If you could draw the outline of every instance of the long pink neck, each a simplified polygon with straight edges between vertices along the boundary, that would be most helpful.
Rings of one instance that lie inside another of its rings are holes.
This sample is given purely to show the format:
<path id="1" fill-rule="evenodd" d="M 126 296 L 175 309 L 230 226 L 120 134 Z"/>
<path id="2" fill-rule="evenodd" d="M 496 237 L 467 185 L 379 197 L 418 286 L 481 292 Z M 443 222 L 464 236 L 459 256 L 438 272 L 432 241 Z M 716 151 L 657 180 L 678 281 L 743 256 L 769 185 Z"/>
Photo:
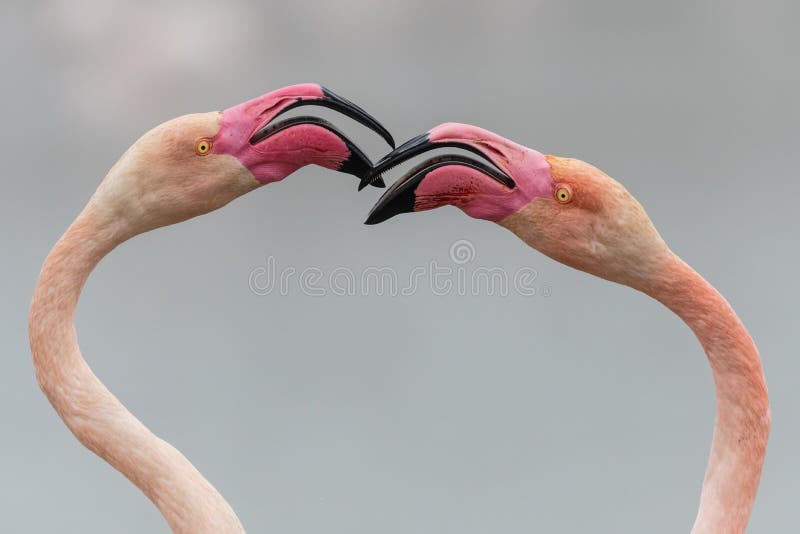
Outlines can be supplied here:
<path id="1" fill-rule="evenodd" d="M 643 290 L 664 304 L 683 319 L 696 335 L 703 347 L 710 363 L 716 388 L 717 412 L 710 456 L 703 485 L 699 510 L 692 533 L 741 533 L 745 530 L 758 488 L 770 427 L 770 417 L 768 395 L 760 358 L 756 346 L 734 311 L 722 295 L 688 265 L 673 254 L 653 280 Z"/>
<path id="2" fill-rule="evenodd" d="M 80 292 L 90 273 L 100 260 L 117 245 L 132 235 L 91 203 L 54 247 L 44 264 L 35 292 L 30 314 L 29 333 L 36 375 L 41 388 L 67 426 L 85 446 L 103 458 L 141 489 L 158 508 L 174 532 L 185 533 L 232 533 L 245 531 L 236 516 L 225 500 L 179 451 L 153 434 L 118 401 L 92 372 L 79 351 L 73 319 Z"/>

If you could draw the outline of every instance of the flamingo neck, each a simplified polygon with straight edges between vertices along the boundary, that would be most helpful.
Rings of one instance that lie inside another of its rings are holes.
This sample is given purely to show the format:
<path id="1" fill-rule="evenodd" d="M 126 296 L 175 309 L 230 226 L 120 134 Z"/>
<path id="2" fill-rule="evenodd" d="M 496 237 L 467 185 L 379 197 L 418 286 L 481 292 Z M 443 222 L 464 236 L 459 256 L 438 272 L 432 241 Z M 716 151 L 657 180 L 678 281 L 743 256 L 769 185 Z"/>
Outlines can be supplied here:
<path id="1" fill-rule="evenodd" d="M 82 356 L 78 346 L 74 323 L 75 311 L 81 290 L 92 270 L 103 257 L 134 233 L 95 203 L 91 202 L 57 243 L 45 261 L 36 288 L 30 313 L 29 332 L 35 370 L 39 385 L 61 418 L 81 443 L 104 459 L 136 485 L 158 508 L 173 531 L 180 533 L 237 533 L 245 531 L 228 503 L 179 451 L 156 436 L 128 411 L 94 374 Z"/>
<path id="2" fill-rule="evenodd" d="M 717 411 L 710 456 L 703 484 L 699 509 L 692 532 L 696 534 L 715 533 L 743 533 L 747 524 L 758 488 L 770 427 L 770 416 L 767 389 L 758 350 L 744 326 L 730 305 L 716 289 L 688 265 L 675 255 L 671 255 L 660 270 L 643 290 L 661 302 L 683 319 L 696 335 L 706 353 L 711 367 L 716 389 Z"/>

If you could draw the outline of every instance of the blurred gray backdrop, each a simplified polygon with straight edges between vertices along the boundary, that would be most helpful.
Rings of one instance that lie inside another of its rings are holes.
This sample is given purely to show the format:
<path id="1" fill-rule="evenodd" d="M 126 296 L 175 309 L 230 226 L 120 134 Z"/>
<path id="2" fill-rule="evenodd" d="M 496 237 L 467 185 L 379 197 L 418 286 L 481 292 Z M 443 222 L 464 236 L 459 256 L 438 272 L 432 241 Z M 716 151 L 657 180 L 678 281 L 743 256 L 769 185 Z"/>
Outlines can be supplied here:
<path id="1" fill-rule="evenodd" d="M 688 532 L 694 518 L 715 416 L 713 386 L 705 357 L 688 328 L 662 306 L 638 293 L 561 266 L 529 249 L 505 230 L 448 208 L 367 227 L 360 224 L 380 191 L 355 192 L 355 178 L 308 167 L 213 214 L 136 238 L 111 254 L 91 277 L 79 307 L 78 330 L 83 353 L 98 376 L 149 428 L 181 449 L 227 498 L 250 531 L 295 533 Z M 501 1 L 305 2 L 136 2 L 86 0 L 74 2 L 3 2 L 0 22 L 3 122 L 0 204 L 0 341 L 2 349 L 0 528 L 3 532 L 167 532 L 155 507 L 126 479 L 80 445 L 61 422 L 35 384 L 27 340 L 27 309 L 41 262 L 118 157 L 142 132 L 176 115 L 224 108 L 283 85 L 316 80 L 364 106 L 402 141 L 445 120 L 476 123 L 543 152 L 585 158 L 621 181 L 643 203 L 670 246 L 721 290 L 737 310 L 761 349 L 771 394 L 774 427 L 750 532 L 794 532 L 798 529 L 800 368 L 796 346 L 798 274 L 799 11 L 797 2 Z M 439 294 L 423 283 L 412 295 L 389 295 L 358 286 L 356 295 L 311 297 L 296 284 L 265 296 L 253 283 L 273 257 L 277 269 L 363 272 L 370 267 L 391 267 L 403 281 L 416 266 L 534 268 L 536 295 Z M 388 150 L 376 136 L 350 121 L 329 114 L 376 159 Z M 468 240 L 468 260 L 450 257 L 457 241 Z"/>

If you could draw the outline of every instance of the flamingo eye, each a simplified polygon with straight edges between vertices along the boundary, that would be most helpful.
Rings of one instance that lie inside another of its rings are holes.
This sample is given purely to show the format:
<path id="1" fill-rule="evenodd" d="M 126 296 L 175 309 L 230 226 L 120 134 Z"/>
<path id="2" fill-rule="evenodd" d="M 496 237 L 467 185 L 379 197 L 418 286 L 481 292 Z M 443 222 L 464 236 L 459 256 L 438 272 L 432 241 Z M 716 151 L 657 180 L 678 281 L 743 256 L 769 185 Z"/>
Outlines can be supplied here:
<path id="1" fill-rule="evenodd" d="M 563 204 L 570 202 L 572 198 L 572 194 L 570 188 L 566 186 L 559 186 L 555 191 L 554 196 L 557 201 Z"/>
<path id="2" fill-rule="evenodd" d="M 207 139 L 201 139 L 197 141 L 195 146 L 195 150 L 197 154 L 202 156 L 208 154 L 211 149 L 212 145 L 211 141 Z"/>

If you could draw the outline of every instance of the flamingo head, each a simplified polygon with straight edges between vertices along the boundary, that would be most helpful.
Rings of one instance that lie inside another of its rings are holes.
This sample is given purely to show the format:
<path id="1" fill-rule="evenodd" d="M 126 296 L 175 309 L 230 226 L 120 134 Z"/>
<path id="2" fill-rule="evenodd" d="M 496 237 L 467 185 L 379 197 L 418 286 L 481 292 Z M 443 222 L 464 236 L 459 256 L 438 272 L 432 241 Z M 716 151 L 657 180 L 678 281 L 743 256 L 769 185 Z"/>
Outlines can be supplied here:
<path id="1" fill-rule="evenodd" d="M 93 204 L 104 208 L 111 216 L 128 223 L 136 233 L 179 221 L 217 209 L 237 197 L 262 185 L 281 180 L 303 166 L 314 164 L 362 178 L 371 171 L 372 163 L 364 153 L 330 122 L 315 116 L 302 116 L 275 120 L 284 113 L 301 106 L 313 105 L 331 108 L 363 124 L 376 132 L 394 148 L 392 136 L 378 121 L 354 104 L 317 84 L 300 84 L 280 89 L 222 111 L 187 115 L 166 122 L 147 132 L 122 156 L 98 189 Z M 374 185 L 384 186 L 379 177 Z"/>
<path id="2" fill-rule="evenodd" d="M 367 219 L 366 224 L 376 224 L 401 213 L 422 211 L 453 204 L 471 217 L 493 221 L 511 230 L 532 247 L 562 263 L 604 278 L 640 288 L 661 266 L 669 250 L 640 204 L 622 185 L 592 165 L 576 159 L 545 155 L 480 128 L 463 124 L 445 123 L 402 145 L 378 162 L 372 170 L 375 176 L 400 163 L 424 152 L 445 147 L 458 147 L 478 155 L 480 159 L 458 155 L 442 155 L 422 162 L 393 184 L 374 206 Z"/>

